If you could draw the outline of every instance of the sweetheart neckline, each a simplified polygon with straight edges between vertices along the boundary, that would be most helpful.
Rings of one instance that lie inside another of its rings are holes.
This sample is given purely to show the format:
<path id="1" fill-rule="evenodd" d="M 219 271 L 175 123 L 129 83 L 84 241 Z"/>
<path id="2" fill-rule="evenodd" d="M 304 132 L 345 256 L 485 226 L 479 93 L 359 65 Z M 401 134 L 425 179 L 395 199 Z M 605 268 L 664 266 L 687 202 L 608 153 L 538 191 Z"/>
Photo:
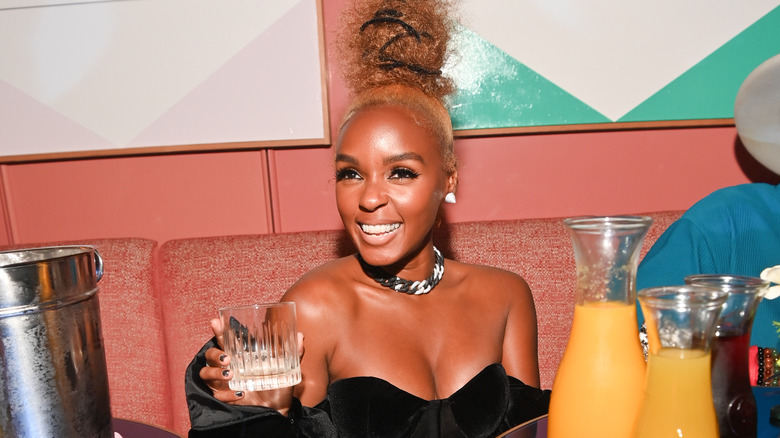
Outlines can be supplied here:
<path id="1" fill-rule="evenodd" d="M 454 397 L 470 384 L 484 374 L 488 373 L 492 368 L 499 368 L 502 374 L 507 377 L 512 377 L 506 375 L 503 366 L 499 363 L 493 363 L 488 365 L 480 371 L 449 396 L 444 398 L 428 399 L 418 396 L 404 389 L 398 387 L 386 380 L 382 378 L 374 376 L 357 376 L 344 378 L 336 380 L 330 383 L 328 391 L 330 394 L 330 387 L 334 385 L 341 385 L 353 383 L 361 381 L 372 381 L 403 393 L 420 401 L 429 402 L 448 400 Z"/>

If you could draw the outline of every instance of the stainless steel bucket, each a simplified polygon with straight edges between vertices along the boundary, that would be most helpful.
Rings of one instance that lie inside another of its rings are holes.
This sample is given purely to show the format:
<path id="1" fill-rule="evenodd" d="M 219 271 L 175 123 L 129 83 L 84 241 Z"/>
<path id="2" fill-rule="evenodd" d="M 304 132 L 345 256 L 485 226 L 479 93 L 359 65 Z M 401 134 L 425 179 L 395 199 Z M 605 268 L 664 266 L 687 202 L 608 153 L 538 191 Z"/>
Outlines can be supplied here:
<path id="1" fill-rule="evenodd" d="M 94 248 L 86 246 L 60 246 L 0 252 L 0 374 L 0 437 L 100 437 L 113 438 L 108 382 L 99 311 L 97 283 L 102 275 L 102 260 Z"/>

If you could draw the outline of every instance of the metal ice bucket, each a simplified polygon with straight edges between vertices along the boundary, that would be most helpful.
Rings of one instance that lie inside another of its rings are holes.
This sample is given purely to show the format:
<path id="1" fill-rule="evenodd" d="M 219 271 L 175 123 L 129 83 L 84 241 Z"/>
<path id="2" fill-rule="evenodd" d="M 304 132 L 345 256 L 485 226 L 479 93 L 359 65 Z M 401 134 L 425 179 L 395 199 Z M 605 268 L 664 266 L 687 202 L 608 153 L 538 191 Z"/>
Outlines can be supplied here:
<path id="1" fill-rule="evenodd" d="M 0 402 L 0 437 L 97 437 L 113 438 L 106 366 L 100 322 L 97 283 L 102 275 L 102 260 L 94 248 L 86 246 L 59 246 L 0 252 Z"/>

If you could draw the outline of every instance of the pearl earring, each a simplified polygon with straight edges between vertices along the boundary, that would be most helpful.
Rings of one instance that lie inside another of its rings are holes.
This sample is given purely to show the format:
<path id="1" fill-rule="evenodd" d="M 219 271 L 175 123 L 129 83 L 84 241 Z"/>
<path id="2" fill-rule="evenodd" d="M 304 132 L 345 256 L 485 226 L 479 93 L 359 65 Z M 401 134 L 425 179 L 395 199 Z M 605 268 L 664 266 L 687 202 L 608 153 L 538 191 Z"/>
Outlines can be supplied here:
<path id="1" fill-rule="evenodd" d="M 445 196 L 444 201 L 447 203 L 451 204 L 455 204 L 456 202 L 456 198 L 454 193 L 452 192 L 450 192 Z"/>

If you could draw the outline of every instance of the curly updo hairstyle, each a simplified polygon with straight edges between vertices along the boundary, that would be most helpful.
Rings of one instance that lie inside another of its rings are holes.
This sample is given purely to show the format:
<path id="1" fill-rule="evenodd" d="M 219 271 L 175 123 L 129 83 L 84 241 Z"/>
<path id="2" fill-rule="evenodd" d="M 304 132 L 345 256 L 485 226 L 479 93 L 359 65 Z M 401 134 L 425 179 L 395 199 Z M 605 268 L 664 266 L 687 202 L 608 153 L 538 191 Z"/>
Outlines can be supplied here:
<path id="1" fill-rule="evenodd" d="M 399 106 L 408 108 L 422 116 L 418 121 L 439 139 L 444 169 L 447 173 L 453 172 L 457 165 L 453 147 L 453 136 L 451 120 L 444 104 L 444 98 L 453 92 L 454 88 L 451 80 L 441 74 L 448 55 L 448 44 L 452 30 L 452 8 L 449 0 L 355 0 L 342 13 L 337 47 L 342 73 L 354 97 L 346 112 L 342 126 L 357 112 L 366 108 L 381 106 Z"/>

